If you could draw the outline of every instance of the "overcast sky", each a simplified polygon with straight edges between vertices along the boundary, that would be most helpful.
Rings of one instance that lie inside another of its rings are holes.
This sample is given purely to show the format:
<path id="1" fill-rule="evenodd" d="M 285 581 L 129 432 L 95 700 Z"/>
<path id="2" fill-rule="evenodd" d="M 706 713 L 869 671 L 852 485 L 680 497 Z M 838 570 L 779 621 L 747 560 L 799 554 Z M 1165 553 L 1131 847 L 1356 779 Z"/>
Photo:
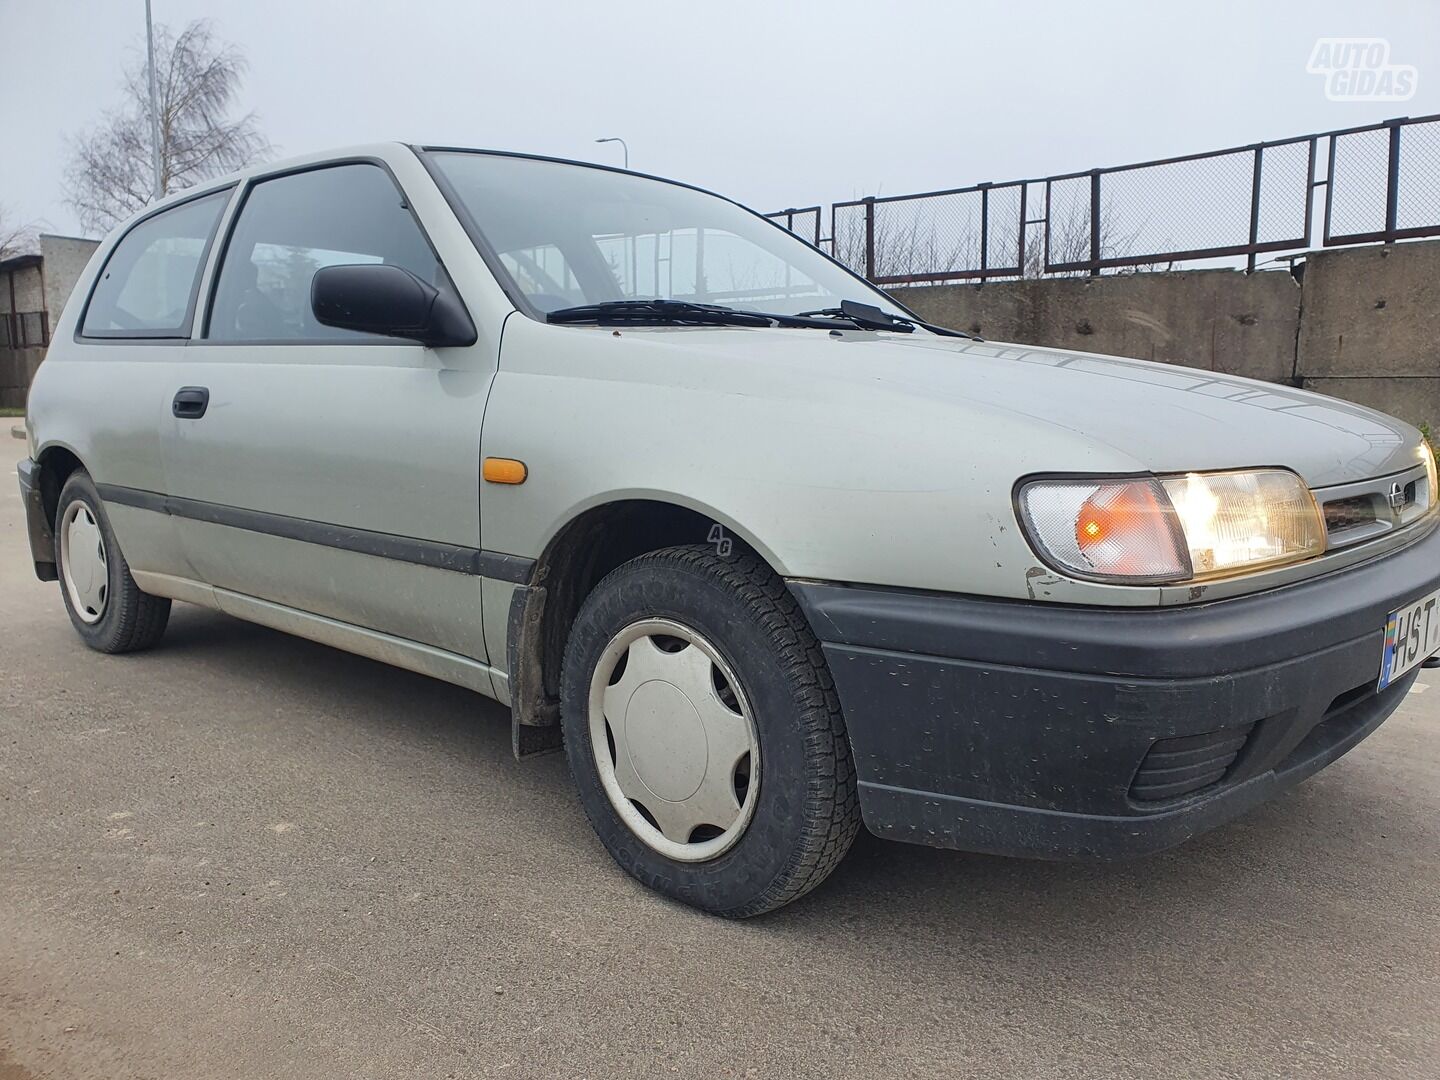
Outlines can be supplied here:
<path id="1" fill-rule="evenodd" d="M 890 194 L 1083 169 L 1440 111 L 1440 4 L 1437 0 L 1234 2 L 963 2 L 959 0 L 831 0 L 823 3 L 588 0 L 153 0 L 155 19 L 179 29 L 196 17 L 211 17 L 220 37 L 243 48 L 251 67 L 241 94 L 281 156 L 384 138 L 503 148 L 619 163 L 619 146 L 594 144 L 596 136 L 624 136 L 635 168 L 712 187 L 764 211 L 882 192 Z M 67 138 L 116 104 L 122 67 L 136 58 L 143 43 L 143 0 L 0 0 L 0 201 L 14 217 L 67 234 L 79 228 L 61 193 Z M 1419 67 L 1418 94 L 1398 105 L 1329 102 L 1305 64 L 1319 36 L 1385 37 L 1392 43 L 1392 61 Z"/>

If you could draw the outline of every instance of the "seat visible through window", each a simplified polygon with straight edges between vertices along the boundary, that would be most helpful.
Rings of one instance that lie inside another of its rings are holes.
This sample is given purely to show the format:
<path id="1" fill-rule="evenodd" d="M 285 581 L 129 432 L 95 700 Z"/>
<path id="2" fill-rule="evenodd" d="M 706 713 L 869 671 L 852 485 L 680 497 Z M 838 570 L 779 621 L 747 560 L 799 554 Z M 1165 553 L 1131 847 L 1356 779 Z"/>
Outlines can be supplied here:
<path id="1" fill-rule="evenodd" d="M 321 325 L 314 317 L 310 304 L 310 285 L 316 271 L 324 266 L 375 263 L 400 266 L 439 288 L 450 288 L 438 261 L 393 181 L 380 166 L 363 163 L 321 168 L 263 180 L 247 194 L 223 257 L 206 337 L 215 341 L 296 342 L 329 342 L 372 339 L 372 335 Z"/>

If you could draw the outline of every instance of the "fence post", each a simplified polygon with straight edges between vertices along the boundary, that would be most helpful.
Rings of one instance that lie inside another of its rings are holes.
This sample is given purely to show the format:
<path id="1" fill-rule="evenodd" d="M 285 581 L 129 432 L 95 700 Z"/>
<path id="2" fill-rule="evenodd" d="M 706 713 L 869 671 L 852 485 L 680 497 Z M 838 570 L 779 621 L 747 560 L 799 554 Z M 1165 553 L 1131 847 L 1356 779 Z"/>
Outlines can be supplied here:
<path id="1" fill-rule="evenodd" d="M 1317 152 L 1318 137 L 1309 138 L 1308 153 L 1307 178 L 1305 192 L 1304 221 L 1303 228 L 1303 246 L 1309 248 L 1313 229 L 1313 219 L 1315 196 L 1315 189 L 1318 185 L 1316 178 Z"/>
<path id="2" fill-rule="evenodd" d="M 864 198 L 865 210 L 865 276 L 868 281 L 875 281 L 875 233 L 874 196 Z"/>
<path id="3" fill-rule="evenodd" d="M 988 230 L 990 182 L 979 184 L 982 200 L 981 213 L 979 264 L 980 276 L 982 283 L 985 279 L 988 266 Z"/>
<path id="4" fill-rule="evenodd" d="M 1023 278 L 1027 276 L 1025 271 L 1026 243 L 1026 234 L 1028 227 L 1028 212 L 1027 201 L 1028 183 L 1022 183 L 1020 187 L 1019 202 L 1019 233 L 1017 239 L 1016 251 L 1017 265 L 1019 272 L 1018 277 Z"/>
<path id="5" fill-rule="evenodd" d="M 1258 237 L 1261 191 L 1263 146 L 1256 146 L 1254 153 L 1252 188 L 1252 202 L 1250 216 L 1248 244 L 1250 249 L 1247 255 L 1247 273 L 1254 272 L 1256 264 L 1256 248 Z M 1310 194 L 1307 188 L 1307 200 Z"/>
<path id="6" fill-rule="evenodd" d="M 1393 119 L 1386 122 L 1389 130 L 1389 142 L 1384 239 L 1386 243 L 1395 242 L 1398 217 L 1398 197 L 1401 120 Z"/>
<path id="7" fill-rule="evenodd" d="M 1101 223 L 1100 170 L 1095 169 L 1091 171 L 1090 227 L 1090 276 L 1100 276 L 1101 240 Z"/>

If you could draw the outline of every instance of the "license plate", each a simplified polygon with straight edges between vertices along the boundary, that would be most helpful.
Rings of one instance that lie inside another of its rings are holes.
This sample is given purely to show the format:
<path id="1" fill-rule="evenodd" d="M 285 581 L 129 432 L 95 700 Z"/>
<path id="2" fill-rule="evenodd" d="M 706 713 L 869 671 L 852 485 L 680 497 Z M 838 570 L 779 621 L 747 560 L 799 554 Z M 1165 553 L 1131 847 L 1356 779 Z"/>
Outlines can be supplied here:
<path id="1" fill-rule="evenodd" d="M 1386 624 L 1383 654 L 1378 688 L 1382 690 L 1403 675 L 1440 650 L 1440 590 L 1390 614 Z"/>

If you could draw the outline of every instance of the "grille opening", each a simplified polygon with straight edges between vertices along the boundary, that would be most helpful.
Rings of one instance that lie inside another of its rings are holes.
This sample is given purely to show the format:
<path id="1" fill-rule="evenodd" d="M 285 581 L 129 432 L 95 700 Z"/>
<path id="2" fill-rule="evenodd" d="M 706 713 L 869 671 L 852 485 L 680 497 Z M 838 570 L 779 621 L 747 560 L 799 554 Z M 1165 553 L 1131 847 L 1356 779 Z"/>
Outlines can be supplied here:
<path id="1" fill-rule="evenodd" d="M 1327 533 L 1332 534 L 1373 524 L 1377 521 L 1374 499 L 1369 495 L 1360 495 L 1324 503 L 1324 516 Z"/>
<path id="2" fill-rule="evenodd" d="M 1152 744 L 1133 779 L 1130 791 L 1131 798 L 1138 801 L 1151 802 L 1177 798 L 1197 792 L 1221 781 L 1236 760 L 1255 727 L 1254 722 L 1240 727 L 1222 729 L 1197 735 L 1159 740 Z"/>
<path id="3" fill-rule="evenodd" d="M 1337 696 L 1326 709 L 1322 717 L 1321 723 L 1331 719 L 1374 692 L 1375 682 L 1367 681 Z"/>
<path id="4" fill-rule="evenodd" d="M 1322 512 L 1327 534 L 1332 546 L 1358 544 L 1393 530 L 1410 527 L 1429 510 L 1435 499 L 1423 466 L 1415 466 L 1400 477 L 1391 475 L 1334 488 L 1334 497 L 1322 502 Z M 1318 492 L 1317 497 L 1325 499 L 1325 492 Z"/>
<path id="5" fill-rule="evenodd" d="M 1278 766 L 1280 772 L 1313 756 L 1326 746 L 1340 741 L 1370 720 L 1374 713 L 1372 706 L 1380 697 L 1373 681 L 1368 681 L 1340 694 L 1333 699 L 1320 720 Z"/>

